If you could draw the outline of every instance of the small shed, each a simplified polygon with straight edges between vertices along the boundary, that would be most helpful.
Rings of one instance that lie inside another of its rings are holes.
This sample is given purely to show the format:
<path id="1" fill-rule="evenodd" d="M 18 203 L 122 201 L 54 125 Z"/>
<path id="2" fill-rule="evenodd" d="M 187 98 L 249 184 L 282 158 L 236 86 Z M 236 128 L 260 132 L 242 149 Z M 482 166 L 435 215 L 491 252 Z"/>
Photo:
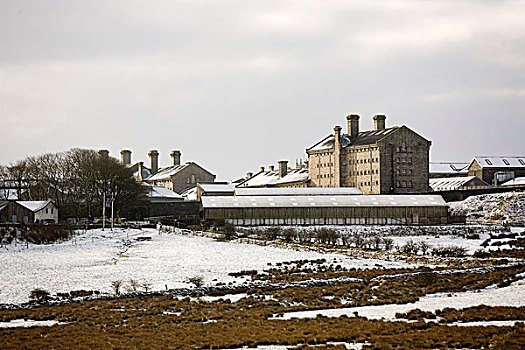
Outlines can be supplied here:
<path id="1" fill-rule="evenodd" d="M 485 188 L 489 186 L 489 184 L 475 176 L 467 176 L 463 177 L 455 177 L 439 178 L 429 179 L 429 185 L 432 191 L 451 191 L 465 189 L 472 189 Z"/>

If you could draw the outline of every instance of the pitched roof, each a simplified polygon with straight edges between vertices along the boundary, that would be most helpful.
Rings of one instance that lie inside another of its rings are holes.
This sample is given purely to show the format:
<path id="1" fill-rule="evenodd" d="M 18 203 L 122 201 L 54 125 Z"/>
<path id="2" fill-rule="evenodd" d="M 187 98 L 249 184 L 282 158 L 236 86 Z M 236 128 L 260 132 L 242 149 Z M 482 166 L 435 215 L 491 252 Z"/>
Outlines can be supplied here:
<path id="1" fill-rule="evenodd" d="M 308 174 L 308 168 L 301 168 L 299 169 L 294 169 L 289 171 L 285 177 L 279 178 L 279 170 L 267 171 L 262 171 L 256 174 L 250 178 L 241 183 L 236 186 L 239 187 L 255 187 L 272 186 L 282 184 L 290 183 L 307 181 L 309 179 Z"/>
<path id="2" fill-rule="evenodd" d="M 163 180 L 170 179 L 171 177 L 185 168 L 189 166 L 190 162 L 185 164 L 170 166 L 160 168 L 158 172 L 146 178 L 145 180 Z"/>
<path id="3" fill-rule="evenodd" d="M 481 167 L 486 168 L 525 168 L 525 156 L 476 156 L 472 162 L 477 161 Z"/>
<path id="4" fill-rule="evenodd" d="M 266 196 L 270 195 L 291 196 L 302 196 L 325 195 L 337 196 L 338 195 L 362 195 L 362 191 L 356 187 L 340 187 L 336 188 L 322 187 L 273 187 L 269 188 L 265 187 L 263 188 L 238 188 L 234 191 L 236 196 Z"/>
<path id="5" fill-rule="evenodd" d="M 151 185 L 153 186 L 149 186 L 149 190 L 148 197 L 151 198 L 175 199 L 180 199 L 182 201 L 183 197 L 175 192 L 168 189 L 162 186 Z"/>
<path id="6" fill-rule="evenodd" d="M 204 184 L 198 183 L 197 186 L 201 188 L 203 192 L 208 193 L 219 193 L 230 192 L 233 194 L 236 184 L 230 183 L 227 184 L 223 183 L 208 183 Z"/>
<path id="7" fill-rule="evenodd" d="M 525 177 L 519 177 L 508 181 L 500 185 L 501 186 L 525 186 Z"/>
<path id="8" fill-rule="evenodd" d="M 344 148 L 350 146 L 356 146 L 367 145 L 372 144 L 377 142 L 385 137 L 390 135 L 399 129 L 399 127 L 392 127 L 387 129 L 379 130 L 373 130 L 360 132 L 356 138 L 352 139 L 350 137 L 348 134 L 342 134 L 340 138 L 341 146 Z M 316 151 L 328 149 L 332 149 L 334 146 L 334 142 L 335 138 L 333 134 L 331 134 L 311 147 L 306 150 L 309 151 Z"/>
<path id="9" fill-rule="evenodd" d="M 16 203 L 34 212 L 36 212 L 45 208 L 51 201 L 47 200 L 49 201 L 17 201 Z"/>
<path id="10" fill-rule="evenodd" d="M 440 195 L 364 195 L 330 196 L 324 195 L 322 196 L 237 196 L 203 197 L 201 199 L 203 208 L 207 209 L 222 208 L 239 208 L 237 207 L 252 208 L 260 207 L 265 208 L 278 207 L 282 208 L 305 207 L 392 207 L 416 206 L 417 207 L 443 207 L 447 205 Z"/>
<path id="11" fill-rule="evenodd" d="M 476 186 L 474 187 L 482 186 L 489 186 L 487 183 L 480 179 L 475 176 L 468 176 L 466 177 L 451 177 L 443 178 L 429 179 L 429 185 L 433 191 L 445 191 L 458 189 L 464 187 Z"/>
<path id="12" fill-rule="evenodd" d="M 444 174 L 455 173 L 459 175 L 463 174 L 467 174 L 468 172 L 469 163 L 459 162 L 429 162 L 430 174 Z"/>

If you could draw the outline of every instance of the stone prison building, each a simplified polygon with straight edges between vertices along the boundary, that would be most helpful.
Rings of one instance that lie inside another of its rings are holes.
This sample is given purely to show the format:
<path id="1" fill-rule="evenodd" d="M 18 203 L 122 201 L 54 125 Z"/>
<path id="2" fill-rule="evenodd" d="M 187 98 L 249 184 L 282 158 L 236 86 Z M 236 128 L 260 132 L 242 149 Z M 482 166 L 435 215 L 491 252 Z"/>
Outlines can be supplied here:
<path id="1" fill-rule="evenodd" d="M 385 128 L 386 115 L 377 115 L 373 117 L 375 126 L 374 130 L 364 131 L 359 130 L 359 115 L 347 115 L 348 134 L 343 134 L 341 126 L 335 126 L 333 133 L 306 150 L 308 157 L 308 172 L 310 180 L 310 186 L 319 187 L 359 187 L 364 194 L 397 194 L 426 193 L 429 189 L 429 153 L 431 142 L 405 126 Z"/>

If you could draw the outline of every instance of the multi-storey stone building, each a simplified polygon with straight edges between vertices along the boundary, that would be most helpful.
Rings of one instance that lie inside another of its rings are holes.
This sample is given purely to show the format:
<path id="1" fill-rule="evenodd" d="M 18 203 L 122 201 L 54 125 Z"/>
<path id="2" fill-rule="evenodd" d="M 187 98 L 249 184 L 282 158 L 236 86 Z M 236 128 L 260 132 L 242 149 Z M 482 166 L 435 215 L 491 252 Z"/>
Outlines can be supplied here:
<path id="1" fill-rule="evenodd" d="M 429 151 L 431 142 L 405 126 L 386 128 L 385 123 L 386 118 L 383 114 L 374 116 L 375 130 L 365 131 L 359 131 L 359 115 L 347 115 L 348 134 L 343 133 L 340 126 L 334 127 L 334 134 L 329 135 L 319 142 L 306 150 L 308 157 L 308 170 L 311 186 L 322 187 L 359 187 L 366 194 L 393 194 L 424 193 L 429 191 Z"/>

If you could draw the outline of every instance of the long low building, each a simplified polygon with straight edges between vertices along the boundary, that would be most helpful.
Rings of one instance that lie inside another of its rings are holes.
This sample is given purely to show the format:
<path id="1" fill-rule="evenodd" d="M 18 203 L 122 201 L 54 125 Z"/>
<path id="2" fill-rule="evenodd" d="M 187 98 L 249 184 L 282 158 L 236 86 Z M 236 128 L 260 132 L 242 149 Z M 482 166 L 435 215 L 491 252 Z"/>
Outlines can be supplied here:
<path id="1" fill-rule="evenodd" d="M 223 220 L 232 224 L 242 226 L 271 225 L 321 225 L 384 224 L 447 224 L 448 206 L 440 195 L 363 195 L 329 196 L 322 196 L 246 196 L 202 197 L 201 201 L 203 220 Z"/>

